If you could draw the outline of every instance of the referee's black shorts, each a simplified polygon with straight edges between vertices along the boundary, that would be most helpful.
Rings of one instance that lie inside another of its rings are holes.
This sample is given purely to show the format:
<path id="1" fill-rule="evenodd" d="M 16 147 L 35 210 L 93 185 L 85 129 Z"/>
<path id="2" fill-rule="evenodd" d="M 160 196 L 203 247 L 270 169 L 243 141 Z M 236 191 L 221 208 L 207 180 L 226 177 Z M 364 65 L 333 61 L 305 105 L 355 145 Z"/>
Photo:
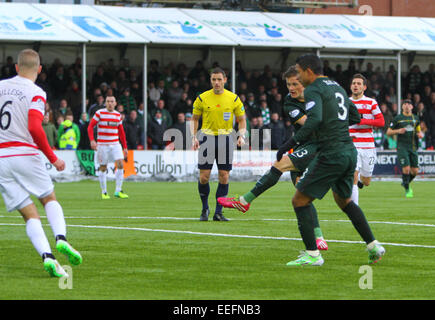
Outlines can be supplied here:
<path id="1" fill-rule="evenodd" d="M 232 134 L 226 135 L 204 135 L 199 138 L 200 144 L 198 155 L 198 169 L 203 170 L 211 170 L 213 166 L 216 160 L 218 170 L 223 170 L 228 171 L 232 170 L 232 164 L 234 148 L 235 145 Z"/>

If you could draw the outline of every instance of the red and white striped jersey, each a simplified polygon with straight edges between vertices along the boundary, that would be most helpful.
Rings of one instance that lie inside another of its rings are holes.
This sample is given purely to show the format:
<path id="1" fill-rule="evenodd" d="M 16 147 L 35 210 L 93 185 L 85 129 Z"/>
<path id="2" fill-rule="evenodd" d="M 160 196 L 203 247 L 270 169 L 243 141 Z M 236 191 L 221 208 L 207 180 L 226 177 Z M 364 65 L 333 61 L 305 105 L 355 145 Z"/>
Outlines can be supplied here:
<path id="1" fill-rule="evenodd" d="M 28 128 L 29 120 L 28 118 L 29 110 L 35 110 L 44 115 L 45 111 L 46 93 L 29 79 L 20 76 L 16 76 L 12 78 L 0 81 L 0 157 L 7 157 L 25 155 L 39 154 L 38 148 L 31 135 Z"/>
<path id="2" fill-rule="evenodd" d="M 349 127 L 350 136 L 353 138 L 353 141 L 356 148 L 371 149 L 375 148 L 373 130 L 373 126 L 369 125 L 362 125 L 356 124 Z M 363 95 L 360 99 L 356 100 L 352 98 L 349 99 L 355 104 L 362 119 L 374 120 L 377 115 L 382 115 L 381 111 L 375 99 L 370 98 Z"/>
<path id="3" fill-rule="evenodd" d="M 94 115 L 93 118 L 97 123 L 97 143 L 106 145 L 119 143 L 119 128 L 122 124 L 121 114 L 115 110 L 110 112 L 106 108 L 98 110 Z"/>

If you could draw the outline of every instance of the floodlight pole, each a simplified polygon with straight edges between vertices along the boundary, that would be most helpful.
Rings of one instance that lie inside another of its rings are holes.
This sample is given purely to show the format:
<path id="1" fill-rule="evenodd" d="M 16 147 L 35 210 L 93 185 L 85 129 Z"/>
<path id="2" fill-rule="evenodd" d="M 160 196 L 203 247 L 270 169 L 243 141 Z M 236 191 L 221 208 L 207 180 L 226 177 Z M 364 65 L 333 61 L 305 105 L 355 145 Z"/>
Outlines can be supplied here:
<path id="1" fill-rule="evenodd" d="M 82 112 L 86 112 L 86 68 L 86 43 L 83 43 L 82 48 Z"/>
<path id="2" fill-rule="evenodd" d="M 396 91 L 398 110 L 398 114 L 401 114 L 401 73 L 401 53 L 399 50 L 397 53 L 397 93 Z"/>
<path id="3" fill-rule="evenodd" d="M 236 93 L 236 50 L 234 45 L 232 48 L 232 79 L 231 77 L 232 83 L 232 87 L 231 88 L 234 93 Z"/>
<path id="4" fill-rule="evenodd" d="M 148 80 L 147 79 L 147 46 L 145 43 L 144 48 L 143 71 L 143 102 L 144 108 L 143 112 L 144 130 L 144 150 L 147 150 L 147 119 L 148 113 L 147 115 L 148 109 L 148 105 L 147 84 Z"/>

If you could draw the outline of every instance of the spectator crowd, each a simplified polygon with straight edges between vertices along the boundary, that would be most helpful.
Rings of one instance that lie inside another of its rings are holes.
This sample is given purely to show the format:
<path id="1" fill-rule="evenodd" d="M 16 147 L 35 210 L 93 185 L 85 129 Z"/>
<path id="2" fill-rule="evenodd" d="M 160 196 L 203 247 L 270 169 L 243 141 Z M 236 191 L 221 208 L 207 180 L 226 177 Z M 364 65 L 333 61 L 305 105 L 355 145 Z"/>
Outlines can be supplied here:
<path id="1" fill-rule="evenodd" d="M 169 143 L 163 139 L 163 134 L 167 129 L 174 128 L 179 129 L 186 138 L 186 126 L 192 115 L 193 103 L 199 93 L 210 89 L 209 70 L 200 60 L 190 69 L 183 63 L 162 65 L 156 60 L 150 61 L 147 77 L 148 81 L 147 88 L 147 134 L 144 131 L 143 74 L 130 67 L 128 61 L 124 59 L 118 67 L 112 59 L 98 65 L 87 81 L 86 112 L 82 112 L 82 76 L 81 59 L 77 58 L 73 64 L 64 64 L 60 59 L 56 59 L 50 64 L 44 65 L 36 83 L 47 92 L 46 114 L 43 123 L 50 146 L 57 149 L 90 149 L 87 128 L 89 121 L 98 109 L 104 108 L 105 96 L 112 95 L 116 97 L 118 104 L 116 109 L 122 114 L 129 149 L 143 149 L 146 140 L 149 149 L 164 149 Z M 419 117 L 424 136 L 419 142 L 420 149 L 433 149 L 435 145 L 435 64 L 430 64 L 428 70 L 421 70 L 418 65 L 412 66 L 407 74 L 402 74 L 402 92 L 396 92 L 396 81 L 397 71 L 391 64 L 386 72 L 374 67 L 369 61 L 363 71 L 354 60 L 350 60 L 345 68 L 340 64 L 331 67 L 328 61 L 324 60 L 324 74 L 335 80 L 349 91 L 352 76 L 356 73 L 361 73 L 369 80 L 366 95 L 376 99 L 385 118 L 385 128 L 375 130 L 375 139 L 377 147 L 381 149 L 395 149 L 396 145 L 394 138 L 386 136 L 385 132 L 391 121 L 398 112 L 401 99 L 409 99 L 413 101 L 415 114 Z M 245 106 L 247 116 L 248 132 L 252 129 L 258 129 L 261 138 L 267 132 L 266 141 L 270 142 L 271 149 L 276 149 L 294 133 L 287 115 L 283 113 L 283 102 L 288 92 L 285 83 L 282 79 L 282 71 L 275 72 L 266 64 L 262 70 L 246 70 L 238 60 L 236 66 L 236 92 Z M 4 79 L 16 75 L 13 58 L 9 56 L 1 69 L 0 78 Z M 231 74 L 226 70 L 229 84 L 231 83 Z M 210 68 L 220 66 L 216 61 Z M 189 147 L 185 142 L 183 148 Z M 260 143 L 259 149 L 265 147 Z"/>

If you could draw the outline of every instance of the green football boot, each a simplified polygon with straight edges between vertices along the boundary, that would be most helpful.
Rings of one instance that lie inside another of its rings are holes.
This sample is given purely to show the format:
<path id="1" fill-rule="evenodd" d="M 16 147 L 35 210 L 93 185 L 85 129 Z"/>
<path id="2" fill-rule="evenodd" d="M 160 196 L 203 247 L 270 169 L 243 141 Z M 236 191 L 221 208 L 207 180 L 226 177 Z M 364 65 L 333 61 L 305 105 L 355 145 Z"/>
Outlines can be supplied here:
<path id="1" fill-rule="evenodd" d="M 369 258 L 368 263 L 371 264 L 377 263 L 382 257 L 385 254 L 386 250 L 380 244 L 376 244 L 373 249 L 369 250 L 367 250 L 368 252 Z"/>
<path id="2" fill-rule="evenodd" d="M 115 192 L 114 195 L 115 198 L 127 199 L 130 197 L 122 191 L 118 191 L 120 192 Z"/>
<path id="3" fill-rule="evenodd" d="M 64 277 L 68 277 L 68 275 L 58 262 L 57 260 L 49 257 L 45 257 L 43 261 L 44 269 L 48 272 L 51 277 L 57 277 L 59 278 Z"/>
<path id="4" fill-rule="evenodd" d="M 406 198 L 413 198 L 413 191 L 410 187 L 406 192 L 405 194 Z"/>
<path id="5" fill-rule="evenodd" d="M 72 265 L 77 265 L 81 264 L 83 260 L 81 254 L 70 245 L 67 241 L 63 240 L 58 240 L 56 243 L 56 249 L 67 257 L 69 261 Z"/>
<path id="6" fill-rule="evenodd" d="M 315 266 L 319 266 L 323 265 L 324 261 L 320 253 L 317 257 L 313 257 L 309 255 L 306 251 L 301 251 L 301 253 L 296 260 L 288 262 L 286 265 L 289 266 L 303 266 L 308 265 Z"/>
<path id="7" fill-rule="evenodd" d="M 110 196 L 106 193 L 102 193 L 101 199 L 102 198 L 104 200 L 110 199 Z"/>

